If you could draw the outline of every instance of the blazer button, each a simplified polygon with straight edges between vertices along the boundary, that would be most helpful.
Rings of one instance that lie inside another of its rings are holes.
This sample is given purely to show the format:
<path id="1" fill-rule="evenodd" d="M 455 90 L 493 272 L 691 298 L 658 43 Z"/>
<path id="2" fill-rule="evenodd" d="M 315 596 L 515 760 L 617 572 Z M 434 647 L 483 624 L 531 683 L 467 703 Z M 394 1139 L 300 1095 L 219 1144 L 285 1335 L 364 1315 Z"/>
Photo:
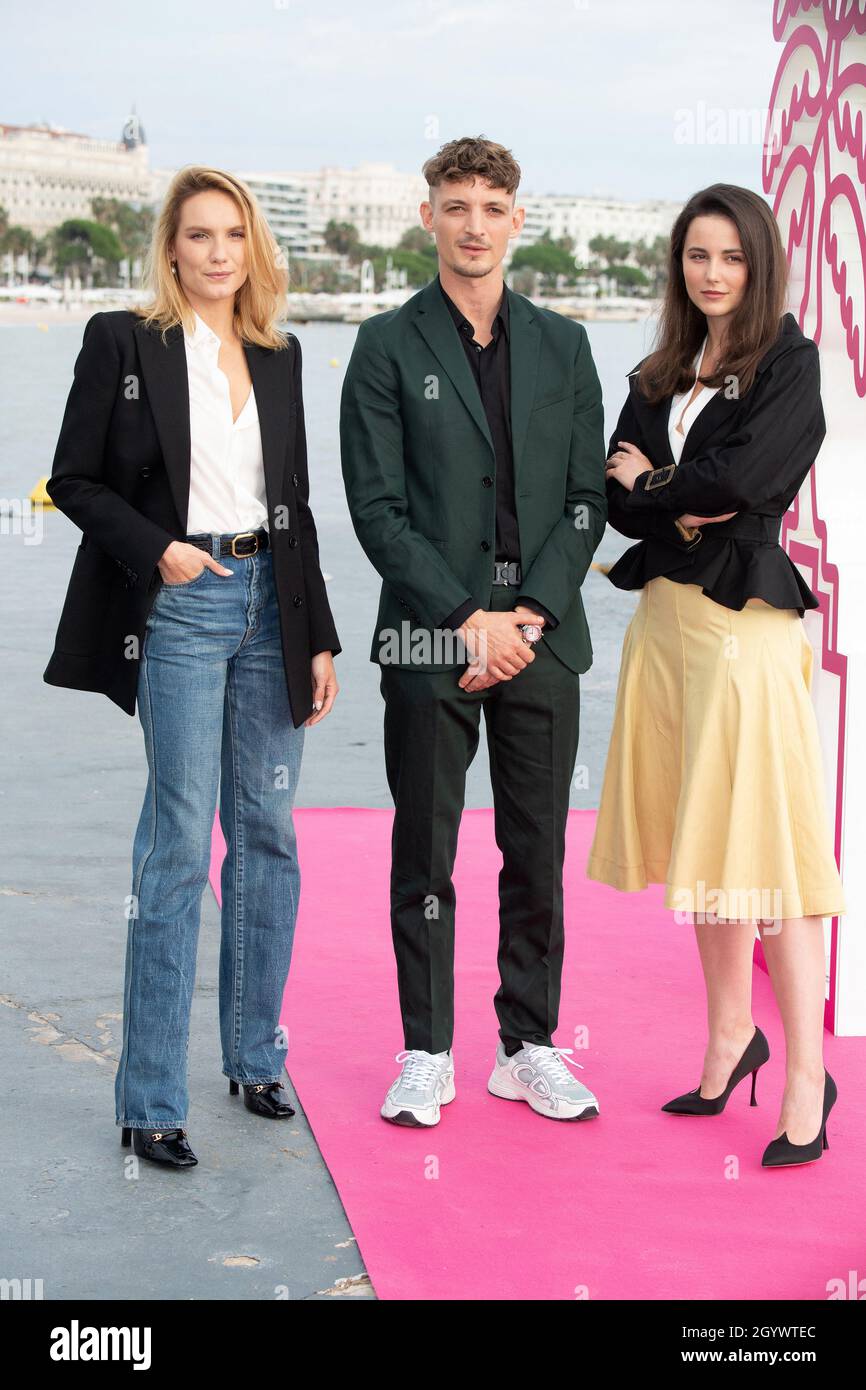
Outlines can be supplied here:
<path id="1" fill-rule="evenodd" d="M 291 480 L 294 486 L 297 487 L 299 486 L 300 482 L 299 476 L 297 472 L 294 472 L 292 475 Z"/>
<path id="2" fill-rule="evenodd" d="M 296 607 L 300 607 L 303 601 L 301 595 L 295 594 L 292 599 L 293 605 Z"/>
<path id="3" fill-rule="evenodd" d="M 297 546 L 299 542 L 297 536 L 291 535 L 288 540 L 288 543 L 291 548 L 293 548 Z"/>
<path id="4" fill-rule="evenodd" d="M 140 470 L 139 476 L 143 478 L 147 478 L 151 476 L 151 469 L 146 467 Z"/>
<path id="5" fill-rule="evenodd" d="M 481 546 L 480 547 L 482 551 L 489 551 L 490 547 L 490 543 L 486 540 L 481 542 Z"/>
<path id="6" fill-rule="evenodd" d="M 487 475 L 482 478 L 482 485 L 487 488 L 491 487 L 493 484 L 493 477 Z"/>

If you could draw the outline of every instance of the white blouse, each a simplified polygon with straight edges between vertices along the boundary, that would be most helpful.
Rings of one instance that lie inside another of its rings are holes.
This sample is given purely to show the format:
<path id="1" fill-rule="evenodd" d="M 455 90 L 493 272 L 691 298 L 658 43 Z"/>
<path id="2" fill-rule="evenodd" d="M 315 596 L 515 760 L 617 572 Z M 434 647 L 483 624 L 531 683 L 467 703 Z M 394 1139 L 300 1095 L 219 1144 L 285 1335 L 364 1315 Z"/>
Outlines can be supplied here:
<path id="1" fill-rule="evenodd" d="M 685 404 L 694 389 L 695 382 L 684 392 L 673 396 L 669 413 L 668 428 L 669 441 L 674 460 L 678 464 L 682 453 L 687 432 L 699 413 L 720 388 L 701 387 L 693 402 L 684 409 Z M 695 376 L 699 371 L 708 341 L 706 337 L 694 361 Z"/>
<path id="2" fill-rule="evenodd" d="M 237 419 L 233 422 L 229 380 L 218 364 L 220 338 L 195 312 L 195 333 L 184 333 L 189 389 L 190 425 L 190 482 L 187 533 L 235 533 L 269 526 L 259 419 L 253 387 Z"/>

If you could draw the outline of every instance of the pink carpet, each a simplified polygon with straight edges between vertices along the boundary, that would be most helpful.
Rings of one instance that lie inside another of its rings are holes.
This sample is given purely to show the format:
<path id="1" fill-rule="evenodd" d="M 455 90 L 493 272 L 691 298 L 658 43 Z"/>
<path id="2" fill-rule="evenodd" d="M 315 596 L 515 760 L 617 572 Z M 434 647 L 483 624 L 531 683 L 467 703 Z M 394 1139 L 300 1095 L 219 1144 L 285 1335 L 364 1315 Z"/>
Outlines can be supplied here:
<path id="1" fill-rule="evenodd" d="M 663 909 L 660 885 L 630 896 L 585 880 L 583 872 L 596 813 L 571 812 L 566 867 L 566 952 L 557 1046 L 571 1046 L 581 1031 L 588 1035 L 579 1076 L 600 1098 L 601 1116 L 580 1124 L 557 1123 L 486 1092 L 498 1033 L 495 1013 L 498 855 L 489 810 L 464 815 L 456 870 L 457 906 L 455 1061 L 457 1097 L 433 1130 L 392 1127 L 378 1115 L 402 1042 L 388 912 L 390 811 L 343 808 L 296 811 L 303 884 L 295 951 L 282 1017 L 289 1030 L 289 1072 L 348 1216 L 375 1289 L 380 1299 L 826 1299 L 828 1282 L 866 1272 L 866 1200 L 863 1189 L 866 1040 L 826 1038 L 825 1058 L 841 1093 L 827 1129 L 831 1148 L 815 1166 L 775 1171 L 760 1169 L 761 1152 L 773 1134 L 784 1077 L 782 1034 L 767 975 L 754 973 L 754 1016 L 768 1037 L 773 1055 L 758 1077 L 757 1108 L 750 1108 L 745 1081 L 718 1118 L 672 1117 L 659 1112 L 661 1103 L 698 1082 L 705 1035 L 704 996 L 693 934 Z M 225 850 L 217 823 L 211 881 L 219 898 L 218 867 Z"/>

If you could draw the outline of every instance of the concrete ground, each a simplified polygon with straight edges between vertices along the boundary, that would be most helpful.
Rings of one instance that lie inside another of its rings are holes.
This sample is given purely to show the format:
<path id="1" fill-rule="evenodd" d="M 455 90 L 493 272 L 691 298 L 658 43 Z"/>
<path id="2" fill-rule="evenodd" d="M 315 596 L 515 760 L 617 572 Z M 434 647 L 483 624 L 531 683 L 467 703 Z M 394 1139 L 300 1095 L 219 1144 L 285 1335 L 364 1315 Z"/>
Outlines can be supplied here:
<path id="1" fill-rule="evenodd" d="M 22 536 L 5 534 L 0 545 L 3 751 L 0 928 L 3 943 L 0 988 L 0 1074 L 3 1078 L 4 1150 L 0 1207 L 0 1278 L 42 1280 L 44 1299 L 251 1300 L 375 1297 L 345 1213 L 302 1111 L 285 1122 L 250 1115 L 221 1074 L 217 1011 L 218 909 L 209 887 L 204 898 L 189 1053 L 190 1107 L 188 1133 L 200 1163 L 186 1172 L 165 1171 L 122 1150 L 114 1116 L 113 1082 L 119 1054 L 126 924 L 122 908 L 130 887 L 132 839 L 147 778 L 140 726 L 102 696 L 50 687 L 41 682 L 79 534 L 58 513 L 50 513 L 42 544 L 26 545 Z"/>

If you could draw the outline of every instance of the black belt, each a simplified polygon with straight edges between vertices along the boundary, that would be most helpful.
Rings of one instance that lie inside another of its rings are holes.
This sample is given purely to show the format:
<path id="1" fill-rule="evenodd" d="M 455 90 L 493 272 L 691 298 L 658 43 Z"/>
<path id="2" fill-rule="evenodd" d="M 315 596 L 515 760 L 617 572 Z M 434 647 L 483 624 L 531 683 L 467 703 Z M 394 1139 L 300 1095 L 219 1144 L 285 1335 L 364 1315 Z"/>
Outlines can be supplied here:
<path id="1" fill-rule="evenodd" d="M 506 586 L 517 585 L 521 584 L 521 569 L 519 561 L 510 561 L 506 562 L 494 561 L 494 571 L 493 584 Z"/>
<path id="2" fill-rule="evenodd" d="M 738 538 L 766 543 L 778 543 L 781 529 L 781 517 L 747 513 L 736 515 L 727 522 L 711 523 L 701 528 L 703 539 L 712 536 L 734 536 Z"/>
<path id="3" fill-rule="evenodd" d="M 231 555 L 237 558 L 247 557 L 269 548 L 269 532 L 263 527 L 258 530 L 232 534 L 228 533 L 220 536 L 219 556 Z M 205 536 L 186 536 L 187 542 L 212 554 L 212 538 Z M 238 548 L 240 542 L 242 547 Z"/>

